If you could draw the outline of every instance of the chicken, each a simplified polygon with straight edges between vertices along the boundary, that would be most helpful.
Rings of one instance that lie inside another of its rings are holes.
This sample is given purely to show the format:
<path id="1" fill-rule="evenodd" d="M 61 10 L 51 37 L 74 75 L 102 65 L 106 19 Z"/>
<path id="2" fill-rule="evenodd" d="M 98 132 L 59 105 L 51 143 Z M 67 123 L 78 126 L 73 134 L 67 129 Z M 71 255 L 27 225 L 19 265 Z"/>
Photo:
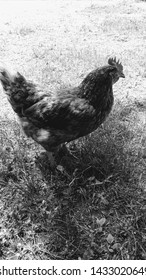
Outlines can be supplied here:
<path id="1" fill-rule="evenodd" d="M 114 58 L 108 58 L 108 65 L 100 67 L 88 74 L 78 87 L 76 87 L 58 92 L 57 96 L 47 91 L 30 81 L 27 81 L 19 72 L 12 74 L 4 68 L 0 68 L 0 79 L 4 90 L 13 109 L 18 116 L 23 129 L 26 135 L 41 145 L 50 155 L 50 161 L 53 165 L 53 154 L 64 143 L 69 142 L 92 132 L 98 128 L 105 120 L 112 108 L 114 99 L 113 94 L 113 84 L 117 82 L 120 77 L 124 78 L 123 67 L 121 63 Z"/>

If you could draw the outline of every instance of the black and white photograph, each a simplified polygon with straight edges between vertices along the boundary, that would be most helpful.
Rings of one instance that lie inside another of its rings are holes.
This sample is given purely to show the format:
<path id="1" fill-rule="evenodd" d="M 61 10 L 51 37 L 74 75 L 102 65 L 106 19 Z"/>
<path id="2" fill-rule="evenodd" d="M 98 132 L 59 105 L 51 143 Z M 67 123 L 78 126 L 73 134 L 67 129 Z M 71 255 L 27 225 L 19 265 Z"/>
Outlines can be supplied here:
<path id="1" fill-rule="evenodd" d="M 86 260 L 100 261 L 105 260 L 125 261 L 146 260 L 146 0 L 68 0 L 16 1 L 0 1 L 0 260 L 31 261 L 76 260 L 76 264 Z M 104 275 L 103 270 L 90 265 L 91 269 L 90 274 L 95 275 L 94 279 Z M 140 267 L 130 271 L 132 275 L 146 275 L 146 268 Z M 76 275 L 69 266 L 66 275 Z"/>

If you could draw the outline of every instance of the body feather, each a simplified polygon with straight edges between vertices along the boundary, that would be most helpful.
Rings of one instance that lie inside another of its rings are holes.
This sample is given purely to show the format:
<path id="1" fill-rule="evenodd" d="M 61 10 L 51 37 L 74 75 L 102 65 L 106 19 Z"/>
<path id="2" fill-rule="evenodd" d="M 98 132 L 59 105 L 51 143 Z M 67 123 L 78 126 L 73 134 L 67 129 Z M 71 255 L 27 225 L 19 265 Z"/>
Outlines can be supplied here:
<path id="1" fill-rule="evenodd" d="M 19 73 L 12 75 L 5 69 L 0 69 L 0 80 L 11 104 L 13 109 L 19 117 L 23 129 L 27 136 L 32 138 L 37 142 L 43 146 L 46 150 L 51 151 L 55 150 L 61 143 L 69 142 L 80 137 L 87 135 L 99 127 L 104 121 L 112 109 L 114 99 L 113 96 L 113 81 L 116 77 L 118 70 L 116 65 L 109 65 L 98 68 L 87 75 L 87 76 L 78 87 L 62 91 L 60 91 L 56 97 L 53 93 L 44 91 L 44 90 L 31 82 L 28 81 Z"/>

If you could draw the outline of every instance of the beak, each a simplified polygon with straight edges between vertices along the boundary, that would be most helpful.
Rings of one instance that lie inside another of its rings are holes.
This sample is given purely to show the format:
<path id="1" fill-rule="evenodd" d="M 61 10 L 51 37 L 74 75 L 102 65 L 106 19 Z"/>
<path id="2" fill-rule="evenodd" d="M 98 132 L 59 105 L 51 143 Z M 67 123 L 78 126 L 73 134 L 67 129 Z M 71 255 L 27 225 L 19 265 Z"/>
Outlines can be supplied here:
<path id="1" fill-rule="evenodd" d="M 122 74 L 121 72 L 120 77 L 125 78 L 125 76 L 123 72 Z"/>

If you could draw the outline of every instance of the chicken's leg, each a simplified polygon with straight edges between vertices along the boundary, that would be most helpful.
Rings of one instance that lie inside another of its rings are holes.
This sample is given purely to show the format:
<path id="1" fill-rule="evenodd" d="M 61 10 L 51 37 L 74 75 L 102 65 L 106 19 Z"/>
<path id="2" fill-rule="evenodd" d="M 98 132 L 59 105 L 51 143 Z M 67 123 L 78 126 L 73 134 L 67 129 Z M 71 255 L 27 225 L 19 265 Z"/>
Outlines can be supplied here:
<path id="1" fill-rule="evenodd" d="M 53 170 L 56 166 L 55 158 L 53 152 L 47 151 L 47 154 L 50 165 L 50 166 Z"/>

